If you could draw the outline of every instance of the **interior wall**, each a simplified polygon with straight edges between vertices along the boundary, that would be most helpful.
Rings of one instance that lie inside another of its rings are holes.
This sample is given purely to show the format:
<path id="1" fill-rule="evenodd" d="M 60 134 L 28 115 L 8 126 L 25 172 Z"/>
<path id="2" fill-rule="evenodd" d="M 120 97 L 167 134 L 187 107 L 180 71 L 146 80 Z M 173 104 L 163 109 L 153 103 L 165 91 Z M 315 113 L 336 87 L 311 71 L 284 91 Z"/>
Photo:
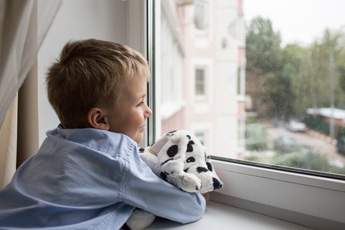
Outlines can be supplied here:
<path id="1" fill-rule="evenodd" d="M 128 18 L 128 1 L 118 0 L 104 0 L 100 1 L 88 0 L 65 0 L 63 2 L 38 54 L 38 98 L 39 130 L 39 145 L 41 145 L 46 136 L 45 132 L 58 126 L 59 121 L 54 111 L 50 105 L 47 98 L 45 79 L 45 75 L 48 67 L 59 55 L 65 43 L 71 40 L 85 39 L 92 38 L 115 41 L 119 43 L 126 44 L 127 38 Z"/>

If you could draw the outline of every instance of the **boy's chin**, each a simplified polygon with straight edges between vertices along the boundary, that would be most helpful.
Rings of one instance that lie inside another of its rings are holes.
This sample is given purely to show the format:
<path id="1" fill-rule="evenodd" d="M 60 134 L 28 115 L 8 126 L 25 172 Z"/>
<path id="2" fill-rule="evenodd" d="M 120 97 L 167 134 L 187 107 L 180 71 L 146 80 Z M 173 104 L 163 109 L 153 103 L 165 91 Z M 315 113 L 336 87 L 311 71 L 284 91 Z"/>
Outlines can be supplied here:
<path id="1" fill-rule="evenodd" d="M 143 140 L 143 132 L 139 132 L 133 140 L 138 144 Z"/>

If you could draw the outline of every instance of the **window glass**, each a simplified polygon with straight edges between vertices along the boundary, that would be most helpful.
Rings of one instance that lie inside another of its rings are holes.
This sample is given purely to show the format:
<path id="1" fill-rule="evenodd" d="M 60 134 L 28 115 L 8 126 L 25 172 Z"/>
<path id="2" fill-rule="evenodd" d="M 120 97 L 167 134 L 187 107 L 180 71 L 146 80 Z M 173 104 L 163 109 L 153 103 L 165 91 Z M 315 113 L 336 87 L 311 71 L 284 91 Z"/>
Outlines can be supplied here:
<path id="1" fill-rule="evenodd" d="M 200 30 L 206 30 L 207 20 L 207 2 L 203 1 L 196 1 L 194 5 L 194 23 L 195 29 Z"/>
<path id="2" fill-rule="evenodd" d="M 199 68 L 198 67 L 195 71 L 195 94 L 201 96 L 205 95 L 205 69 Z"/>
<path id="3" fill-rule="evenodd" d="M 160 79 L 157 92 L 160 99 L 157 113 L 160 135 L 174 129 L 184 129 L 193 132 L 207 147 L 211 155 L 218 157 L 292 168 L 337 175 L 345 175 L 345 16 L 343 12 L 345 1 L 339 0 L 229 0 L 225 1 L 217 0 L 170 0 L 161 2 L 160 34 L 161 40 L 158 62 L 160 70 L 156 77 Z"/>

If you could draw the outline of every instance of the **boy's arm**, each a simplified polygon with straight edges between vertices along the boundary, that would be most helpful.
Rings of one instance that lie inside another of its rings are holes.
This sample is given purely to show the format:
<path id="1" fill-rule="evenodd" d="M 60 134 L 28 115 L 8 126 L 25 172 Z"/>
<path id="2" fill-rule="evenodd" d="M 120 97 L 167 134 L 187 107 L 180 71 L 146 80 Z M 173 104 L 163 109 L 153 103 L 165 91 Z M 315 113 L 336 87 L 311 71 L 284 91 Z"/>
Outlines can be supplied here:
<path id="1" fill-rule="evenodd" d="M 201 218 L 205 211 L 206 200 L 200 193 L 187 193 L 157 177 L 145 163 L 134 153 L 130 161 L 130 167 L 128 167 L 128 172 L 126 172 L 124 180 L 123 197 L 125 202 L 133 206 L 143 209 L 156 215 L 165 218 L 182 223 L 186 223 L 193 222 Z"/>

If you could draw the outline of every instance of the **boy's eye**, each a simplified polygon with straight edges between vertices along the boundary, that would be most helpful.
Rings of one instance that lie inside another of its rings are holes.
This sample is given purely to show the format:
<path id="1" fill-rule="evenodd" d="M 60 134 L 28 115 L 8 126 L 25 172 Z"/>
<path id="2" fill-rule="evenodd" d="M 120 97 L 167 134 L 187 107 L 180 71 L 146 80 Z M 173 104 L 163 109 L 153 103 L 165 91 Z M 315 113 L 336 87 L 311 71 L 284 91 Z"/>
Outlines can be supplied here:
<path id="1" fill-rule="evenodd" d="M 144 102 L 140 102 L 137 106 L 139 107 L 143 105 Z"/>

